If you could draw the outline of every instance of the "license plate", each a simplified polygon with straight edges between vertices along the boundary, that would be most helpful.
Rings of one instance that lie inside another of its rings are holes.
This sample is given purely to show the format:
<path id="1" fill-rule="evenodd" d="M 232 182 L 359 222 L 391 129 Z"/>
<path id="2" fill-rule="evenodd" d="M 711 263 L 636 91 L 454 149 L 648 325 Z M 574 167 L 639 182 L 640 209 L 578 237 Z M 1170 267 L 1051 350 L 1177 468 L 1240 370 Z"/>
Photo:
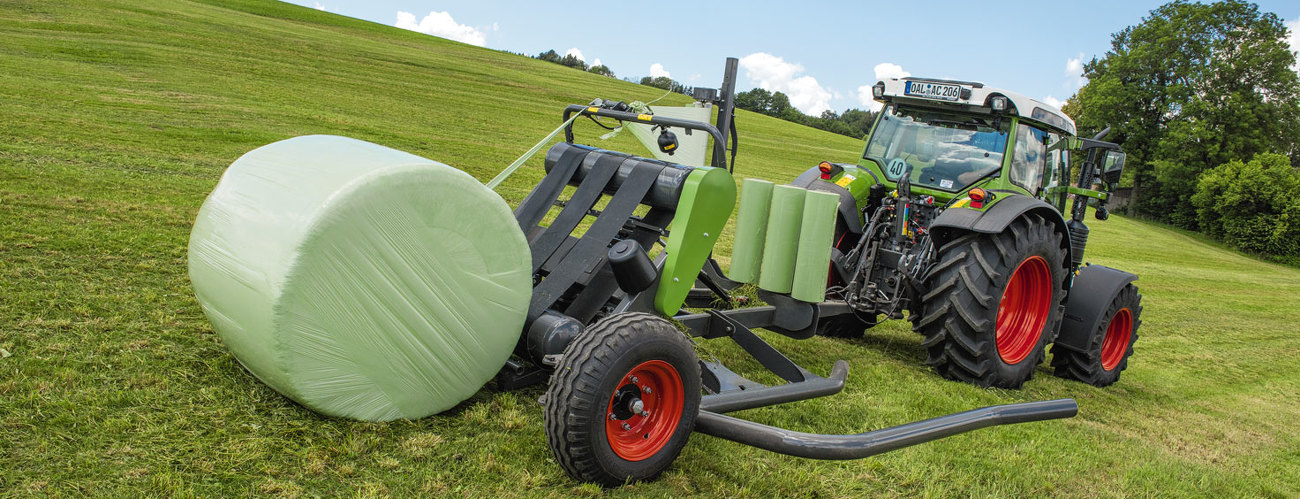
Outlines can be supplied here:
<path id="1" fill-rule="evenodd" d="M 905 83 L 905 95 L 931 99 L 955 101 L 959 99 L 961 88 L 959 85 L 952 85 L 923 82 L 915 82 L 909 81 Z"/>

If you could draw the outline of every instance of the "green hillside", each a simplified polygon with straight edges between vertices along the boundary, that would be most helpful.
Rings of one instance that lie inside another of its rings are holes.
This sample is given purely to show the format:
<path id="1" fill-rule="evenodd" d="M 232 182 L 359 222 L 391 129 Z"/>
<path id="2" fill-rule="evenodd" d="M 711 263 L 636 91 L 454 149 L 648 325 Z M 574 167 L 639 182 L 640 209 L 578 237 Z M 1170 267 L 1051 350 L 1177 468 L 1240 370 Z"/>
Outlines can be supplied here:
<path id="1" fill-rule="evenodd" d="M 186 273 L 186 245 L 194 214 L 229 162 L 256 146 L 298 135 L 327 132 L 375 142 L 454 165 L 485 181 L 557 125 L 563 105 L 599 97 L 650 101 L 662 92 L 542 62 L 268 0 L 144 2 L 5 0 L 0 15 L 0 495 L 103 495 L 546 496 L 597 495 L 598 487 L 574 484 L 552 460 L 544 442 L 538 387 L 514 392 L 482 391 L 450 412 L 420 420 L 376 424 L 321 418 L 257 383 L 222 346 L 193 298 Z M 1075 419 L 984 430 L 860 461 L 824 462 L 786 457 L 697 434 L 661 480 L 612 491 L 616 496 L 1114 496 L 1119 495 L 1300 496 L 1300 306 L 1300 270 L 1255 261 L 1183 233 L 1117 217 L 1094 224 L 1087 260 L 1140 273 L 1145 296 L 1142 335 L 1129 369 L 1117 385 L 1102 390 L 1053 377 L 1044 366 L 1022 391 L 989 390 L 942 380 L 923 366 L 920 340 L 901 320 L 876 327 L 862 341 L 769 339 L 797 362 L 822 374 L 840 357 L 853 366 L 847 389 L 839 396 L 741 413 L 746 418 L 805 431 L 852 433 L 991 404 L 1073 396 L 1082 408 Z M 858 141 L 741 111 L 738 173 L 784 182 L 821 160 L 851 161 L 860 149 Z M 515 203 L 542 174 L 536 160 L 505 184 L 502 192 Z M 741 358 L 723 345 L 703 342 L 701 350 L 729 360 Z M 626 133 L 607 147 L 640 152 Z"/>

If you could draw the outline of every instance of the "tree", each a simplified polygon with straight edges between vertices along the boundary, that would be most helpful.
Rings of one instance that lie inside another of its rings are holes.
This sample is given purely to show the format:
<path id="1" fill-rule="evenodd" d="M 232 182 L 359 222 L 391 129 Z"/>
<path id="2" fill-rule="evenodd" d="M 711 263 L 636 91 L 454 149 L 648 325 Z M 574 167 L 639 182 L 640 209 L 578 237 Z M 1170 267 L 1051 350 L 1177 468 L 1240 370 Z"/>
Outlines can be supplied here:
<path id="1" fill-rule="evenodd" d="M 536 58 L 545 61 L 555 63 L 559 63 L 561 58 L 559 54 L 553 49 L 539 54 Z"/>
<path id="2" fill-rule="evenodd" d="M 740 108 L 756 112 L 763 114 L 767 114 L 771 99 L 771 93 L 764 89 L 760 88 L 755 88 L 750 90 L 737 93 L 735 97 L 735 105 Z"/>
<path id="3" fill-rule="evenodd" d="M 791 106 L 788 96 L 781 92 L 773 93 L 761 88 L 755 88 L 749 91 L 741 92 L 736 95 L 736 105 L 740 108 L 776 117 L 784 117 L 789 116 L 790 111 L 799 112 Z"/>
<path id="4" fill-rule="evenodd" d="M 591 66 L 587 71 L 593 73 L 613 78 L 615 77 L 615 75 L 610 68 L 602 64 L 600 65 Z"/>
<path id="5" fill-rule="evenodd" d="M 640 80 L 640 84 L 671 91 L 681 86 L 678 83 L 666 76 L 654 77 L 645 76 Z"/>
<path id="6" fill-rule="evenodd" d="M 1074 118 L 1082 131 L 1096 131 L 1108 125 L 1114 127 L 1107 140 L 1120 141 L 1128 154 L 1134 189 L 1131 209 L 1194 229 L 1197 218 L 1187 199 L 1195 192 L 1195 177 L 1213 166 L 1271 151 L 1297 155 L 1300 142 L 1300 80 L 1291 68 L 1295 59 L 1286 42 L 1288 32 L 1276 14 L 1259 12 L 1256 5 L 1239 0 L 1226 0 L 1207 5 L 1176 1 L 1155 9 L 1138 25 L 1128 27 L 1112 36 L 1111 51 L 1083 66 L 1088 82 L 1063 108 Z"/>
<path id="7" fill-rule="evenodd" d="M 576 68 L 585 72 L 588 68 L 587 64 L 581 59 L 572 54 L 566 54 L 557 62 L 560 64 L 569 67 Z"/>
<path id="8" fill-rule="evenodd" d="M 840 119 L 853 128 L 855 136 L 860 137 L 868 134 L 876 119 L 878 113 L 856 109 L 850 109 L 841 114 Z"/>

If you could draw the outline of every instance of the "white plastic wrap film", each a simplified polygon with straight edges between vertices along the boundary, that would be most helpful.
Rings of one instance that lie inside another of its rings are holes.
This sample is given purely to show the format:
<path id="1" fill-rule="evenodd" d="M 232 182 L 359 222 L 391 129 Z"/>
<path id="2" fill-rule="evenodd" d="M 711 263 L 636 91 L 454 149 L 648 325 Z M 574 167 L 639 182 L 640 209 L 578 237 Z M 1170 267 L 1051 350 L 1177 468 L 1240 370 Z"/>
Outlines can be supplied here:
<path id="1" fill-rule="evenodd" d="M 214 327 L 240 362 L 275 390 L 320 413 L 369 420 L 416 418 L 446 410 L 473 394 L 499 370 L 517 342 L 531 295 L 531 256 L 526 242 L 506 202 L 472 177 L 451 167 L 388 148 L 343 137 L 307 136 L 275 143 L 248 153 L 233 164 L 201 208 L 190 239 L 190 274 L 197 296 Z"/>

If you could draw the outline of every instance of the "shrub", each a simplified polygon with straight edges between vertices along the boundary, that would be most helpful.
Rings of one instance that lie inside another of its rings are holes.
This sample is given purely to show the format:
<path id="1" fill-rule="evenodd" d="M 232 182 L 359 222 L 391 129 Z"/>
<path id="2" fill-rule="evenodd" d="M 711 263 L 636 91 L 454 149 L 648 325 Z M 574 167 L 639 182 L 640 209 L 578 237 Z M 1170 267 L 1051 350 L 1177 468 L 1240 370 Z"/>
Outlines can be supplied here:
<path id="1" fill-rule="evenodd" d="M 1284 257 L 1300 257 L 1300 172 L 1292 167 L 1288 158 L 1281 154 L 1264 153 L 1256 156 L 1248 163 L 1235 160 L 1205 172 L 1198 179 L 1196 191 L 1191 200 L 1196 209 L 1197 222 L 1202 231 L 1244 250 Z"/>

